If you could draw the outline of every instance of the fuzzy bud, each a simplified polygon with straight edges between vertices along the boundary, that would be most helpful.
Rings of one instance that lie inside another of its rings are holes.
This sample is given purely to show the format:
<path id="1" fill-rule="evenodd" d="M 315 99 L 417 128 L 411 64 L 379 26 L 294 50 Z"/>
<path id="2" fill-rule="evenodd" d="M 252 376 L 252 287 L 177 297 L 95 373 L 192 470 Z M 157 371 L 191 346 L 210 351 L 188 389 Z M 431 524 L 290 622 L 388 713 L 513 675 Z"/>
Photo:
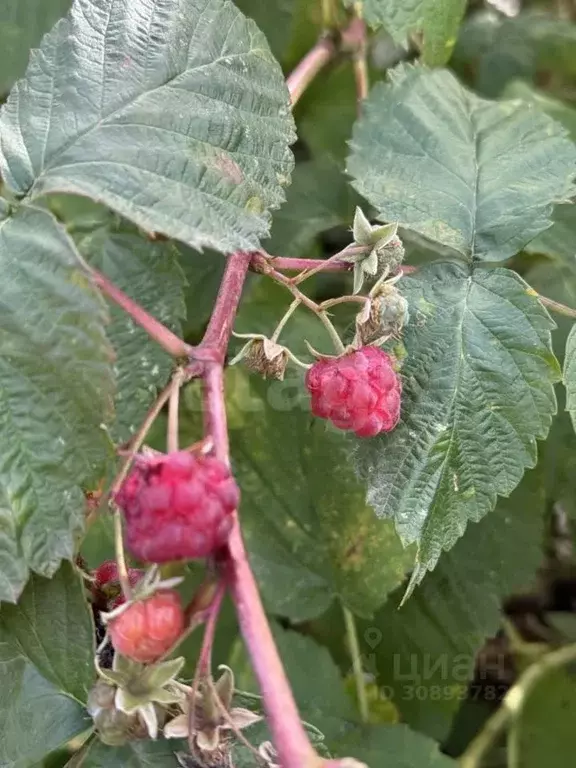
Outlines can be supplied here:
<path id="1" fill-rule="evenodd" d="M 362 345 L 366 345 L 391 336 L 398 336 L 408 321 L 409 317 L 407 300 L 394 285 L 388 285 L 384 284 L 358 315 L 356 319 L 356 342 Z"/>

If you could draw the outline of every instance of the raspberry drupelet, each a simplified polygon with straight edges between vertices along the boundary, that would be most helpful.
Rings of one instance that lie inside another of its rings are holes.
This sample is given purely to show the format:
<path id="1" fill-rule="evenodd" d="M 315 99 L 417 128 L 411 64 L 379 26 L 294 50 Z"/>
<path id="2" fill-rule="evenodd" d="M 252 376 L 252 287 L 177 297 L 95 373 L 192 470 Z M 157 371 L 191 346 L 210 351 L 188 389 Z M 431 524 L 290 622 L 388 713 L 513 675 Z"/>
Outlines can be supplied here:
<path id="1" fill-rule="evenodd" d="M 338 358 L 318 360 L 308 371 L 306 377 L 306 386 L 311 396 L 311 409 L 315 416 L 330 420 L 337 428 L 353 432 L 360 437 L 371 437 L 383 432 L 391 431 L 398 423 L 400 415 L 402 387 L 400 377 L 394 368 L 392 358 L 378 347 L 366 346 Z"/>
<path id="2" fill-rule="evenodd" d="M 145 562 L 156 563 L 209 557 L 217 552 L 226 542 L 232 526 L 232 514 L 239 503 L 239 490 L 227 466 L 213 457 L 195 456 L 185 450 L 167 454 L 137 457 L 134 467 L 114 499 L 124 513 L 126 524 L 126 540 L 128 548 L 135 557 Z"/>

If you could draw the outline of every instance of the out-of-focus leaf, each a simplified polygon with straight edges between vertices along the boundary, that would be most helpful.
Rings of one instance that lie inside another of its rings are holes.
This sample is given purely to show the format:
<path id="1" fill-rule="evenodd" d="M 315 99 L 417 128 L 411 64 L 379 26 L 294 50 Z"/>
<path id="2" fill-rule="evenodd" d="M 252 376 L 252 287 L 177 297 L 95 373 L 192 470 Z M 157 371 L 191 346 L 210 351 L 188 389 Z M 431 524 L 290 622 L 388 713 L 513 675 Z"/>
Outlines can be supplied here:
<path id="1" fill-rule="evenodd" d="M 490 103 L 464 89 L 451 73 L 401 65 L 391 73 L 391 83 L 374 87 L 366 103 L 363 116 L 355 126 L 348 165 L 355 187 L 377 210 L 381 220 L 395 221 L 476 260 L 495 261 L 510 257 L 549 225 L 553 203 L 569 197 L 576 168 L 576 147 L 565 137 L 563 128 L 545 115 L 518 102 Z"/>
<path id="2" fill-rule="evenodd" d="M 549 768 L 566 768 L 570 761 L 576 745 L 574 730 L 574 720 L 576 716 L 576 681 L 573 674 L 564 668 L 548 672 L 532 689 L 519 715 L 514 721 L 508 742 L 509 768 L 541 768 L 545 765 Z"/>
<path id="3" fill-rule="evenodd" d="M 6 95 L 14 81 L 24 73 L 28 60 L 31 48 L 38 46 L 44 33 L 48 32 L 55 22 L 69 10 L 72 0 L 2 0 L 0 35 L 0 96 Z"/>
<path id="4" fill-rule="evenodd" d="M 261 32 L 228 0 L 76 0 L 69 15 L 43 39 L 40 50 L 34 53 L 24 79 L 15 86 L 0 114 L 0 170 L 11 193 L 32 199 L 53 192 L 79 193 L 105 203 L 143 228 L 183 240 L 197 249 L 206 246 L 225 252 L 256 247 L 269 228 L 269 211 L 284 202 L 283 188 L 289 181 L 293 161 L 288 145 L 295 139 L 284 78 Z"/>
<path id="5" fill-rule="evenodd" d="M 293 34 L 294 17 L 297 10 L 297 0 L 234 0 L 235 4 L 246 16 L 254 20 L 266 37 L 272 52 L 278 60 L 282 61 Z"/>
<path id="6" fill-rule="evenodd" d="M 570 414 L 576 430 L 576 324 L 570 332 L 567 342 L 564 366 L 564 381 L 566 388 L 566 408 Z"/>
<path id="7" fill-rule="evenodd" d="M 449 552 L 443 553 L 436 568 L 403 606 L 398 608 L 403 595 L 403 589 L 397 590 L 371 621 L 362 622 L 359 628 L 364 664 L 367 671 L 375 675 L 379 685 L 389 694 L 409 724 L 441 740 L 445 739 L 452 718 L 466 692 L 474 667 L 477 652 L 487 638 L 495 633 L 500 623 L 502 601 L 516 590 L 526 588 L 535 577 L 543 556 L 545 500 L 542 472 L 538 469 L 528 473 L 509 499 L 501 499 L 494 511 L 476 525 L 470 525 L 464 535 Z"/>
<path id="8" fill-rule="evenodd" d="M 405 42 L 410 35 L 422 36 L 422 55 L 424 63 L 433 66 L 442 65 L 449 59 L 456 40 L 458 31 L 466 6 L 466 0 L 365 0 L 362 4 L 363 16 L 370 25 L 375 27 L 383 25 L 396 41 Z M 353 6 L 355 0 L 345 0 L 347 5 Z"/>

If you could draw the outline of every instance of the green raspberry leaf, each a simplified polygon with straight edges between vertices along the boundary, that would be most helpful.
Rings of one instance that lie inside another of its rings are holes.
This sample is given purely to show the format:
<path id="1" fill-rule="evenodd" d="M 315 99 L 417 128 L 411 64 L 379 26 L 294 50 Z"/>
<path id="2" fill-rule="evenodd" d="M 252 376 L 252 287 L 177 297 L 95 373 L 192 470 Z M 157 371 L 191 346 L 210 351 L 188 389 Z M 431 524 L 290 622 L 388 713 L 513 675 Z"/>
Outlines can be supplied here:
<path id="1" fill-rule="evenodd" d="M 2 353 L 0 360 L 0 436 L 3 447 L 0 465 L 0 601 L 16 602 L 31 570 L 48 577 L 54 574 L 63 558 L 70 559 L 74 551 L 74 538 L 83 528 L 84 500 L 81 488 L 94 488 L 102 476 L 112 448 L 104 425 L 110 419 L 113 388 L 112 353 L 104 334 L 105 306 L 80 268 L 74 243 L 49 212 L 22 206 L 15 215 L 0 222 L 0 334 Z"/>
<path id="2" fill-rule="evenodd" d="M 33 199 L 51 192 L 79 193 L 105 203 L 148 231 L 158 231 L 199 248 L 206 246 L 225 252 L 256 248 L 270 228 L 269 211 L 284 202 L 283 187 L 289 182 L 293 161 L 289 146 L 295 137 L 283 75 L 261 32 L 228 0 L 76 0 L 68 16 L 57 24 L 33 54 L 25 78 L 16 84 L 0 115 L 0 170 L 7 186 L 16 195 Z"/>
<path id="3" fill-rule="evenodd" d="M 520 480 L 525 469 L 536 464 L 536 440 L 546 438 L 556 407 L 553 384 L 558 378 L 559 366 L 551 350 L 552 320 L 522 278 L 507 269 L 470 271 L 454 264 L 436 263 L 399 283 L 409 303 L 410 321 L 403 332 L 406 354 L 402 375 L 404 386 L 401 422 L 391 434 L 359 442 L 355 458 L 359 473 L 367 483 L 368 501 L 381 517 L 392 517 L 404 543 L 419 542 L 411 585 L 418 583 L 436 564 L 443 549 L 449 549 L 464 532 L 468 521 L 478 521 L 494 507 L 498 495 L 508 496 Z"/>
<path id="4" fill-rule="evenodd" d="M 354 187 L 376 208 L 381 220 L 394 221 L 457 251 L 468 258 L 480 261 L 500 261 L 513 255 L 550 224 L 553 204 L 569 197 L 573 190 L 572 180 L 576 171 L 576 147 L 568 140 L 562 127 L 530 106 L 517 101 L 495 103 L 481 99 L 464 88 L 450 72 L 402 65 L 392 71 L 390 83 L 376 86 L 368 97 L 363 115 L 355 127 L 348 164 Z"/>

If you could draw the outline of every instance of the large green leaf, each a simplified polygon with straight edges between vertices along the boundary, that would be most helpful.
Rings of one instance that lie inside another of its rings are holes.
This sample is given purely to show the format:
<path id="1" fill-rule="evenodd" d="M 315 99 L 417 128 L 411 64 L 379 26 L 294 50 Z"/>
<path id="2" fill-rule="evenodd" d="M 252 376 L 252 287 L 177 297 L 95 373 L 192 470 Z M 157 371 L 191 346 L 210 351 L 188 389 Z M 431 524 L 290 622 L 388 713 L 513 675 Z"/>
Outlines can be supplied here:
<path id="1" fill-rule="evenodd" d="M 49 577 L 56 571 L 62 558 L 72 557 L 74 535 L 82 528 L 84 500 L 80 485 L 97 483 L 109 454 L 110 441 L 103 426 L 111 412 L 112 385 L 111 352 L 104 335 L 105 312 L 103 304 L 79 268 L 74 246 L 62 227 L 45 211 L 25 207 L 0 223 L 0 271 L 3 280 L 0 290 L 0 432 L 3 448 L 0 464 L 0 600 L 15 601 L 23 588 L 29 569 Z"/>
<path id="2" fill-rule="evenodd" d="M 573 326 L 568 338 L 567 342 L 564 366 L 564 381 L 566 388 L 566 408 L 570 413 L 573 423 L 576 429 L 576 326 Z"/>
<path id="3" fill-rule="evenodd" d="M 33 198 L 52 192 L 79 193 L 104 202 L 148 231 L 159 231 L 199 248 L 209 246 L 225 252 L 239 248 L 255 248 L 269 227 L 268 209 L 278 207 L 284 199 L 282 187 L 288 183 L 293 161 L 288 147 L 295 135 L 282 73 L 269 50 L 263 34 L 228 0 L 76 0 L 69 16 L 44 37 L 40 51 L 34 53 L 25 78 L 15 86 L 0 116 L 0 169 L 6 183 L 15 195 Z"/>
<path id="4" fill-rule="evenodd" d="M 240 371 L 228 381 L 227 399 L 230 415 L 232 452 L 236 474 L 243 491 L 241 513 L 243 530 L 253 567 L 269 606 L 278 613 L 300 620 L 319 615 L 337 595 L 357 613 L 369 614 L 382 603 L 388 593 L 402 581 L 410 556 L 403 550 L 391 524 L 377 519 L 364 501 L 364 490 L 354 479 L 352 471 L 346 469 L 348 448 L 344 436 L 328 429 L 321 423 L 312 424 L 308 404 L 302 396 L 302 382 L 300 376 L 266 384 L 254 376 L 248 381 Z"/>
<path id="5" fill-rule="evenodd" d="M 443 554 L 436 568 L 415 591 L 409 601 L 399 609 L 404 590 L 397 590 L 373 619 L 360 624 L 361 649 L 367 671 L 375 675 L 379 685 L 394 700 L 408 724 L 441 740 L 445 739 L 453 715 L 465 693 L 475 665 L 476 654 L 486 639 L 496 632 L 500 624 L 502 601 L 516 590 L 523 589 L 533 580 L 542 561 L 545 506 L 542 472 L 537 469 L 528 473 L 509 499 L 501 499 L 493 512 L 477 524 L 470 526 L 452 550 Z"/>
<path id="6" fill-rule="evenodd" d="M 364 18 L 372 27 L 383 25 L 396 41 L 405 42 L 410 34 L 420 33 L 423 39 L 422 56 L 425 63 L 433 66 L 443 64 L 449 59 L 456 40 L 458 31 L 466 6 L 466 0 L 365 0 L 362 5 Z M 354 0 L 345 0 L 352 7 Z"/>
<path id="7" fill-rule="evenodd" d="M 401 423 L 391 434 L 358 442 L 356 465 L 368 488 L 368 500 L 380 516 L 392 517 L 404 542 L 418 541 L 418 551 L 411 584 L 417 583 L 436 564 L 442 550 L 450 548 L 463 533 L 468 521 L 478 521 L 495 505 L 498 494 L 509 495 L 520 480 L 525 468 L 536 464 L 536 439 L 545 438 L 557 407 L 552 382 L 558 378 L 558 365 L 550 349 L 551 318 L 516 273 L 503 269 L 469 271 L 461 266 L 440 262 L 422 269 L 416 278 L 403 279 L 401 285 L 410 305 L 411 320 L 404 333 L 406 356 L 402 373 L 404 387 Z"/>
<path id="8" fill-rule="evenodd" d="M 33 768 L 42 765 L 43 758 L 89 728 L 91 723 L 83 707 L 44 679 L 33 666 L 6 648 L 0 640 L 0 764 L 5 768 Z"/>
<path id="9" fill-rule="evenodd" d="M 43 34 L 47 32 L 58 19 L 67 12 L 71 4 L 71 0 L 2 0 L 2 22 L 0 26 L 0 97 L 8 92 L 14 81 L 24 73 L 31 48 L 38 46 Z"/>
<path id="10" fill-rule="evenodd" d="M 85 702 L 95 675 L 93 666 L 94 648 L 94 631 L 81 577 L 69 563 L 65 563 L 51 580 L 36 576 L 29 581 L 17 605 L 3 605 L 0 615 L 0 641 L 3 651 L 20 656 L 36 668 L 43 677 L 58 689 L 81 702 Z"/>
<path id="11" fill-rule="evenodd" d="M 51 580 L 35 576 L 29 581 L 17 606 L 3 605 L 0 614 L 0 765 L 15 768 L 37 765 L 41 758 L 90 727 L 90 721 L 82 705 L 95 676 L 93 664 L 94 646 L 94 632 L 81 578 L 67 562 Z"/>
<path id="12" fill-rule="evenodd" d="M 576 167 L 576 148 L 565 136 L 564 129 L 545 115 L 519 102 L 488 102 L 465 90 L 451 73 L 402 65 L 392 72 L 390 84 L 375 87 L 367 101 L 363 117 L 355 126 L 348 165 L 356 189 L 374 205 L 383 220 L 398 220 L 401 224 L 454 249 L 469 258 L 492 261 L 501 260 L 513 255 L 551 223 L 552 204 L 569 196 Z"/>

